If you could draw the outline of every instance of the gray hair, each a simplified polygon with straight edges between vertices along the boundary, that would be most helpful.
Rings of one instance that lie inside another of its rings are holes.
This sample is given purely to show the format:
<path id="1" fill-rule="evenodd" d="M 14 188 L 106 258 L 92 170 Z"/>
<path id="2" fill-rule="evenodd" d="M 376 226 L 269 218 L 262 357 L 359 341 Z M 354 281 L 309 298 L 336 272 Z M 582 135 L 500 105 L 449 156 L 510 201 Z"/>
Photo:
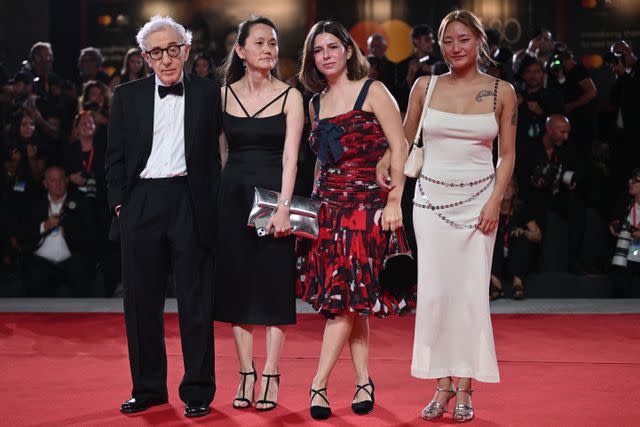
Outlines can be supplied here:
<path id="1" fill-rule="evenodd" d="M 86 47 L 81 50 L 79 55 L 78 62 L 80 63 L 81 59 L 85 56 L 91 58 L 92 58 L 97 62 L 98 66 L 102 66 L 104 59 L 103 55 L 101 53 L 100 49 L 93 47 Z"/>
<path id="2" fill-rule="evenodd" d="M 52 50 L 52 45 L 48 42 L 39 41 L 32 46 L 30 50 L 30 58 L 33 60 L 34 57 L 38 51 L 45 48 L 51 50 Z"/>
<path id="3" fill-rule="evenodd" d="M 182 38 L 182 43 L 187 44 L 191 44 L 192 38 L 192 32 L 185 29 L 185 27 L 178 23 L 173 18 L 166 16 L 162 16 L 156 15 L 151 18 L 143 27 L 141 27 L 136 36 L 137 44 L 142 51 L 146 51 L 148 50 L 145 45 L 146 39 L 151 33 L 166 29 L 171 29 Z"/>

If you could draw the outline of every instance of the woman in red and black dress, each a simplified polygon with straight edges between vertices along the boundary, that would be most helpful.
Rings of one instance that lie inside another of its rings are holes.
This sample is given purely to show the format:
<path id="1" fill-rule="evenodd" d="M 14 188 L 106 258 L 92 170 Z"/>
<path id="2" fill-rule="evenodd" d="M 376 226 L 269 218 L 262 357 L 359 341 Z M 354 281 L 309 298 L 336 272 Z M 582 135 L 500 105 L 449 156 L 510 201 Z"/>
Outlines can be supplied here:
<path id="1" fill-rule="evenodd" d="M 317 373 L 311 387 L 311 417 L 323 420 L 331 415 L 327 394 L 328 378 L 345 343 L 349 345 L 356 373 L 356 392 L 351 406 L 355 413 L 366 414 L 374 408 L 374 386 L 368 374 L 368 344 L 369 330 L 368 315 L 384 316 L 409 309 L 413 302 L 413 291 L 406 297 L 383 289 L 380 280 L 384 260 L 390 253 L 409 252 L 402 226 L 400 201 L 404 183 L 403 167 L 406 156 L 406 147 L 399 110 L 393 98 L 382 83 L 367 79 L 369 65 L 344 27 L 337 22 L 323 21 L 314 25 L 306 38 L 300 79 L 307 88 L 316 93 L 310 104 L 310 114 L 313 123 L 310 144 L 318 157 L 312 198 L 323 202 L 319 215 L 320 232 L 317 240 L 298 240 L 298 295 L 327 317 Z M 388 149 L 391 154 L 392 191 L 382 190 L 376 182 L 375 165 Z"/>

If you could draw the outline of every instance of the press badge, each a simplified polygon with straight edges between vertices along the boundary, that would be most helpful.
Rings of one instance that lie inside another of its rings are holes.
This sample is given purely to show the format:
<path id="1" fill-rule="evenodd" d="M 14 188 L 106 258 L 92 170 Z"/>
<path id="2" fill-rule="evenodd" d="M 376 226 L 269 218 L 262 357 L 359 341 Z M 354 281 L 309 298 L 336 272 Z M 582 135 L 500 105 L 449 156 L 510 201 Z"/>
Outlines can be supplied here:
<path id="1" fill-rule="evenodd" d="M 13 191 L 18 192 L 25 192 L 26 188 L 26 182 L 22 181 L 16 181 L 15 185 L 14 183 Z"/>

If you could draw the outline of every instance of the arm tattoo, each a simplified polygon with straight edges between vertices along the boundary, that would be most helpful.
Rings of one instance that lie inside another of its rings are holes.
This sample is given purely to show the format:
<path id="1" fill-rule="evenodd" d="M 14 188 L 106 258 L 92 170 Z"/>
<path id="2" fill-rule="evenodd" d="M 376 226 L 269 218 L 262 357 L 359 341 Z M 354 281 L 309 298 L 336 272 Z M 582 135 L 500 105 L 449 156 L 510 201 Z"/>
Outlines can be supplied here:
<path id="1" fill-rule="evenodd" d="M 482 98 L 485 97 L 493 96 L 494 95 L 492 91 L 488 90 L 481 90 L 476 96 L 475 98 L 476 102 L 482 102 Z"/>
<path id="2" fill-rule="evenodd" d="M 518 111 L 518 106 L 517 103 L 514 107 L 511 120 L 511 124 L 512 126 L 516 126 L 517 125 Z"/>

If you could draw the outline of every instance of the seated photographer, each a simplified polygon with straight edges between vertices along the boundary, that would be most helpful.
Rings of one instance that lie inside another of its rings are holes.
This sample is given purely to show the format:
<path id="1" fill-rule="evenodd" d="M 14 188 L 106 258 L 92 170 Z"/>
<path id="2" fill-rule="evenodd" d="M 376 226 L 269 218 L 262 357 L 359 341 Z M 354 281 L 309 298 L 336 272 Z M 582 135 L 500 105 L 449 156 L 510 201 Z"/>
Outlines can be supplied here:
<path id="1" fill-rule="evenodd" d="M 63 282 L 71 286 L 74 296 L 94 296 L 92 281 L 95 274 L 95 262 L 93 254 L 93 245 L 95 237 L 95 227 L 91 209 L 87 205 L 86 200 L 71 191 L 67 192 L 67 178 L 63 169 L 54 165 L 45 171 L 44 185 L 47 191 L 38 197 L 34 197 L 30 214 L 25 222 L 22 235 L 23 247 L 31 249 L 29 258 L 26 262 L 26 292 L 28 296 L 56 296 L 56 285 Z"/>
<path id="2" fill-rule="evenodd" d="M 489 295 L 491 301 L 505 296 L 502 281 L 508 274 L 512 276 L 512 298 L 519 300 L 525 298 L 525 289 L 523 281 L 528 272 L 534 247 L 542 241 L 542 232 L 536 221 L 536 212 L 529 204 L 525 204 L 518 196 L 518 186 L 516 180 L 513 176 L 503 196 L 500 208 L 500 214 L 496 242 L 494 248 Z"/>
<path id="3" fill-rule="evenodd" d="M 612 261 L 611 278 L 614 288 L 614 296 L 619 297 L 631 297 L 636 298 L 640 297 L 640 169 L 635 169 L 628 181 L 628 196 L 624 203 L 624 208 L 617 212 L 617 219 L 612 220 L 609 227 L 610 232 L 616 240 L 616 245 Z"/>
<path id="4" fill-rule="evenodd" d="M 582 193 L 588 190 L 582 182 L 584 171 L 583 163 L 580 157 L 576 155 L 575 148 L 567 144 L 572 127 L 567 118 L 558 114 L 553 114 L 547 118 L 545 125 L 545 131 L 540 143 L 535 146 L 521 163 L 530 178 L 528 183 L 529 190 L 524 198 L 540 207 L 540 212 L 547 212 L 544 217 L 539 218 L 539 224 L 545 233 L 545 240 L 550 237 L 550 242 L 560 237 L 546 232 L 547 220 L 552 216 L 567 230 L 568 254 L 562 254 L 562 263 L 567 256 L 568 266 L 558 265 L 554 270 L 577 272 L 581 271 L 580 263 L 585 217 L 584 197 Z M 556 248 L 556 244 L 550 246 Z"/>

